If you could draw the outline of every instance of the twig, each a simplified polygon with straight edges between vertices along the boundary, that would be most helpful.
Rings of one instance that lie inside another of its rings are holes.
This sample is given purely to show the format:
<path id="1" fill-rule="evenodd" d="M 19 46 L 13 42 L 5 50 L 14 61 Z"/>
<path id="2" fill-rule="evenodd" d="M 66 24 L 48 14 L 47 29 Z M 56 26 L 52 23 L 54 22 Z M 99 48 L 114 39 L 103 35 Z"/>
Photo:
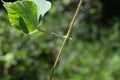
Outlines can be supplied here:
<path id="1" fill-rule="evenodd" d="M 7 3 L 5 1 L 1 0 L 2 3 Z"/>
<path id="2" fill-rule="evenodd" d="M 83 0 L 80 0 L 80 1 L 77 8 L 72 20 L 69 26 L 68 32 L 67 33 L 64 39 L 60 49 L 57 56 L 55 61 L 50 75 L 50 79 L 48 80 L 52 80 L 54 72 L 59 61 L 61 56 L 61 54 L 66 42 L 68 39 L 70 34 L 73 27 L 73 25 L 79 12 L 81 5 Z"/>
<path id="3" fill-rule="evenodd" d="M 53 32 L 49 32 L 44 30 L 38 29 L 38 31 L 43 32 L 49 34 L 50 34 L 57 37 L 63 38 L 65 37 L 57 34 L 58 33 Z"/>
<path id="4" fill-rule="evenodd" d="M 62 36 L 54 32 L 49 32 L 38 28 L 38 29 L 35 30 L 29 33 L 30 35 L 33 34 L 37 32 L 41 32 L 52 35 L 57 37 L 62 38 L 63 38 L 64 40 L 65 36 Z M 69 39 L 71 39 L 70 37 Z"/>

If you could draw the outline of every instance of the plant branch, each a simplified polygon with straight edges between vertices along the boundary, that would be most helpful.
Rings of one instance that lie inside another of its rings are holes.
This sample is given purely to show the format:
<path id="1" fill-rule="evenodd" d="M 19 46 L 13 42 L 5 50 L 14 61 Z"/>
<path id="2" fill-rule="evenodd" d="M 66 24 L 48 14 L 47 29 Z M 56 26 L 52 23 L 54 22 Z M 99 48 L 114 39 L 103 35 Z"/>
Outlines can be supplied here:
<path id="1" fill-rule="evenodd" d="M 1 0 L 2 3 L 7 3 L 5 1 Z"/>
<path id="2" fill-rule="evenodd" d="M 33 34 L 37 32 L 41 32 L 51 35 L 61 38 L 63 38 L 64 40 L 65 36 L 60 35 L 54 32 L 49 32 L 38 28 L 38 29 L 35 30 L 29 33 L 30 35 Z M 69 39 L 71 39 L 70 37 Z"/>
<path id="3" fill-rule="evenodd" d="M 67 33 L 64 39 L 60 49 L 57 56 L 55 61 L 50 75 L 50 79 L 48 80 L 52 80 L 54 72 L 59 61 L 61 56 L 62 51 L 67 41 L 72 30 L 73 26 L 78 14 L 83 0 L 80 0 L 77 8 L 72 20 L 69 26 L 68 32 Z"/>

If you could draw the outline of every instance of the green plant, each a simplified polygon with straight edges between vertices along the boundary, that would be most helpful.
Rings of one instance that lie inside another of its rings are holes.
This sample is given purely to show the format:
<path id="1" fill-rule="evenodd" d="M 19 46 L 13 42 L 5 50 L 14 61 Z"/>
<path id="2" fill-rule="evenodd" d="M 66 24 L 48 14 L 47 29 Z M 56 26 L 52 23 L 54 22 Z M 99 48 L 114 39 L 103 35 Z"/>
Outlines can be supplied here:
<path id="1" fill-rule="evenodd" d="M 39 31 L 38 27 L 39 28 L 41 18 L 43 17 L 46 12 L 50 9 L 51 5 L 48 1 L 44 0 L 40 1 L 34 0 L 27 0 L 29 1 L 24 0 L 22 1 L 17 1 L 12 3 L 8 2 L 10 3 L 7 3 L 3 1 L 2 1 L 4 4 L 4 6 L 6 9 L 7 10 L 9 19 L 12 25 L 13 26 L 14 26 L 18 29 L 23 31 L 25 33 L 30 34 L 36 31 L 33 30 L 37 29 L 37 31 Z M 67 33 L 65 37 L 64 38 L 63 44 L 62 45 L 58 53 L 58 55 L 55 62 L 51 73 L 50 80 L 52 80 L 53 74 L 57 64 L 60 58 L 60 57 L 62 50 L 63 49 L 66 42 L 70 35 L 70 33 L 72 29 L 74 23 L 79 11 L 82 1 L 83 0 L 80 0 L 80 2 L 77 9 L 72 21 L 71 22 Z"/>
<path id="2" fill-rule="evenodd" d="M 28 1 L 30 0 L 26 1 L 27 0 L 23 1 L 25 0 L 21 1 L 17 1 L 13 3 L 9 3 L 3 2 L 4 4 L 4 6 L 6 9 L 7 10 L 9 19 L 12 25 L 13 26 L 14 26 L 18 29 L 22 30 L 25 33 L 29 34 L 34 33 L 32 32 L 36 29 L 40 30 L 38 29 L 39 27 L 40 21 L 41 19 L 48 10 L 50 9 L 51 5 L 48 1 L 42 0 L 43 1 L 32 0 Z M 82 1 L 83 0 L 80 0 L 78 7 L 76 10 L 76 12 L 71 22 L 67 33 L 64 38 L 64 40 L 60 49 L 58 53 L 58 55 L 55 62 L 51 73 L 50 80 L 52 80 L 53 74 L 57 64 L 60 58 L 60 57 L 62 50 L 63 49 L 66 42 L 69 37 L 74 23 L 79 11 Z"/>
<path id="3" fill-rule="evenodd" d="M 120 75 L 119 71 L 120 69 L 119 63 L 120 59 L 120 45 L 119 31 L 120 21 L 118 16 L 114 17 L 110 19 L 111 23 L 105 23 L 108 25 L 103 25 L 101 22 L 101 18 L 103 22 L 104 21 L 101 17 L 103 16 L 101 11 L 105 12 L 104 11 L 104 9 L 100 9 L 105 5 L 100 4 L 100 0 L 88 1 L 90 0 L 85 0 L 85 2 L 82 6 L 81 12 L 78 16 L 78 18 L 75 23 L 75 27 L 73 29 L 72 28 L 73 32 L 70 36 L 73 40 L 68 40 L 68 42 L 64 48 L 63 53 L 56 69 L 53 79 L 56 80 L 111 80 L 118 80 L 120 79 L 119 75 Z M 22 80 L 26 79 L 33 80 L 47 80 L 49 76 L 49 73 L 51 69 L 53 64 L 59 48 L 62 42 L 62 38 L 56 38 L 53 36 L 47 35 L 44 33 L 40 31 L 35 33 L 31 35 L 18 32 L 19 29 L 17 30 L 9 24 L 8 19 L 6 16 L 6 12 L 4 10 L 0 10 L 0 80 Z M 69 1 L 65 0 L 51 0 L 51 1 L 53 5 L 47 15 L 42 18 L 41 23 L 40 29 L 44 31 L 50 33 L 47 31 L 53 32 L 57 31 L 56 32 L 61 35 L 65 34 L 67 30 L 67 27 L 72 18 L 73 13 L 75 8 L 77 7 L 78 1 L 70 0 Z"/>
<path id="4" fill-rule="evenodd" d="M 24 0 L 22 1 L 17 1 L 12 3 L 10 2 L 4 2 L 4 4 L 3 4 L 6 9 L 8 13 L 8 15 L 11 25 L 15 27 L 20 30 L 21 30 L 25 33 L 29 34 L 35 30 L 37 30 L 40 26 L 40 22 L 46 12 L 50 9 L 51 5 L 51 3 L 45 0 L 37 1 L 39 0 Z"/>

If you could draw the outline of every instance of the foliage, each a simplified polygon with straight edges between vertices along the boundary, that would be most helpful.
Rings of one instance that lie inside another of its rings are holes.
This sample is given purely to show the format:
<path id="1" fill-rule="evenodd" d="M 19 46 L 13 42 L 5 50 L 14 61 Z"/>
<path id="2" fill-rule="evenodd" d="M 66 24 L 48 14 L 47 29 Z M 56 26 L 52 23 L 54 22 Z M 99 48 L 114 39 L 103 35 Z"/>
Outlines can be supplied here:
<path id="1" fill-rule="evenodd" d="M 69 40 L 65 48 L 61 57 L 61 61 L 59 63 L 57 70 L 55 71 L 54 80 L 119 80 L 120 78 L 120 63 L 120 29 L 120 21 L 119 17 L 114 15 L 113 18 L 107 20 L 109 21 L 103 24 L 101 21 L 104 19 L 102 13 L 104 9 L 101 8 L 104 6 L 100 0 L 96 0 L 92 2 L 89 0 L 85 0 L 85 2 L 82 7 L 81 11 L 75 24 L 74 27 L 73 31 L 71 35 L 72 40 Z M 39 32 L 31 35 L 27 35 L 20 32 L 13 28 L 8 21 L 8 18 L 6 12 L 2 10 L 0 10 L 0 80 L 47 80 L 49 76 L 56 54 L 61 44 L 62 40 L 63 39 L 41 32 Z M 72 18 L 72 16 L 75 10 L 79 0 L 73 1 L 75 0 L 51 0 L 52 6 L 50 10 L 41 22 L 41 26 L 40 29 L 45 30 L 51 32 L 57 32 L 57 34 L 63 35 L 66 33 L 68 25 Z M 110 23 L 108 22 L 111 21 Z"/>
<path id="2" fill-rule="evenodd" d="M 7 10 L 9 19 L 12 26 L 16 27 L 16 28 L 21 30 L 25 33 L 29 33 L 37 29 L 40 25 L 39 26 L 42 17 L 43 17 L 46 12 L 50 9 L 51 5 L 51 3 L 45 0 L 37 1 L 39 0 L 24 0 L 22 1 L 17 1 L 12 3 L 10 2 L 6 2 L 3 4 L 6 9 Z"/>

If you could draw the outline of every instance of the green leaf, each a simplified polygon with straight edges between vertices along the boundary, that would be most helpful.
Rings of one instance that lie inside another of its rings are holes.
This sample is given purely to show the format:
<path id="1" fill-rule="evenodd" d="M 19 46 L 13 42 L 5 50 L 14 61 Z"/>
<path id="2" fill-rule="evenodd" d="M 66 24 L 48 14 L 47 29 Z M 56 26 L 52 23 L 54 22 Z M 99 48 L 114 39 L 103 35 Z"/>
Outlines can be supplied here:
<path id="1" fill-rule="evenodd" d="M 44 15 L 50 8 L 51 7 L 51 3 L 45 0 L 24 0 L 22 1 L 17 1 L 12 3 L 10 2 L 4 3 L 4 7 L 5 7 L 8 13 L 8 17 L 11 24 L 13 26 L 20 30 L 24 31 L 23 32 L 28 34 L 29 33 L 37 29 L 38 29 L 39 25 L 41 19 Z"/>
<path id="2" fill-rule="evenodd" d="M 4 4 L 5 8 L 7 9 L 8 15 L 11 25 L 16 27 L 16 28 L 24 30 L 22 31 L 26 33 L 27 33 L 32 31 L 36 29 L 37 27 L 37 7 L 33 2 L 29 1 L 16 1 L 16 2 Z M 24 21 L 21 21 L 22 20 Z"/>
<path id="3" fill-rule="evenodd" d="M 38 25 L 40 23 L 41 17 L 43 17 L 44 16 L 46 12 L 48 12 L 51 7 L 51 3 L 49 1 L 43 0 L 30 0 L 32 1 L 37 5 L 38 11 L 37 19 L 38 21 Z"/>

